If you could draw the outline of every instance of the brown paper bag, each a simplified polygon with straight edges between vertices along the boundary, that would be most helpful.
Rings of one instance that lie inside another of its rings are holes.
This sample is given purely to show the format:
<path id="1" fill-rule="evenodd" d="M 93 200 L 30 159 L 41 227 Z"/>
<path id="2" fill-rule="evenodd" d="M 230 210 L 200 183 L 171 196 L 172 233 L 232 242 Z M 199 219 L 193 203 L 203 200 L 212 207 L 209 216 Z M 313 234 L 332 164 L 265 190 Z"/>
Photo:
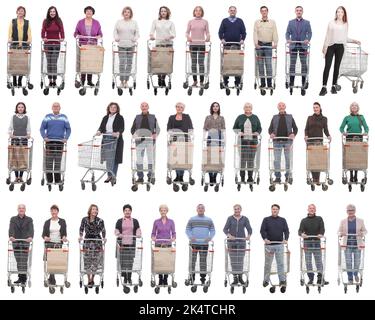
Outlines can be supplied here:
<path id="1" fill-rule="evenodd" d="M 192 169 L 193 165 L 193 144 L 189 142 L 180 142 L 176 141 L 178 142 L 173 142 L 169 145 L 168 150 L 168 167 L 171 169 L 175 169 L 188 170 Z"/>
<path id="2" fill-rule="evenodd" d="M 343 161 L 344 169 L 361 170 L 367 170 L 368 166 L 368 144 L 365 142 L 356 142 L 347 142 L 344 146 L 344 157 Z"/>
<path id="3" fill-rule="evenodd" d="M 222 69 L 222 74 L 225 75 L 236 76 L 240 76 L 243 74 L 244 66 L 244 54 L 242 50 L 224 50 L 223 54 Z"/>
<path id="4" fill-rule="evenodd" d="M 317 172 L 324 172 L 329 170 L 328 165 L 328 149 L 326 146 L 322 145 L 310 145 L 308 146 L 307 147 L 307 169 L 308 171 Z"/>
<path id="5" fill-rule="evenodd" d="M 149 72 L 153 74 L 172 74 L 173 72 L 173 57 L 174 53 L 173 48 L 163 47 L 157 47 L 153 49 L 152 49 L 150 53 L 151 55 L 151 61 L 150 68 Z"/>
<path id="6" fill-rule="evenodd" d="M 10 146 L 8 149 L 8 159 L 9 169 L 13 171 L 24 171 L 28 169 L 28 148 L 24 146 Z"/>
<path id="7" fill-rule="evenodd" d="M 47 273 L 56 274 L 60 274 L 67 273 L 68 269 L 68 251 L 64 249 L 47 249 Z"/>
<path id="8" fill-rule="evenodd" d="M 78 51 L 79 56 L 77 60 L 77 72 L 82 73 L 86 73 L 90 74 L 101 73 L 103 72 L 104 52 L 104 48 L 102 46 L 94 45 L 81 45 Z"/>
<path id="9" fill-rule="evenodd" d="M 8 53 L 8 74 L 15 75 L 28 75 L 29 73 L 29 62 L 30 52 L 29 50 L 21 49 L 10 49 Z"/>
<path id="10" fill-rule="evenodd" d="M 154 257 L 153 272 L 159 274 L 163 274 L 174 273 L 175 271 L 175 258 L 176 254 L 175 249 L 169 248 L 164 248 L 160 247 L 162 248 L 155 248 L 155 250 L 153 253 Z"/>
<path id="11" fill-rule="evenodd" d="M 221 171 L 224 167 L 224 154 L 222 150 L 222 147 L 218 146 L 210 146 L 203 150 L 202 169 L 205 171 L 211 171 L 216 172 Z"/>

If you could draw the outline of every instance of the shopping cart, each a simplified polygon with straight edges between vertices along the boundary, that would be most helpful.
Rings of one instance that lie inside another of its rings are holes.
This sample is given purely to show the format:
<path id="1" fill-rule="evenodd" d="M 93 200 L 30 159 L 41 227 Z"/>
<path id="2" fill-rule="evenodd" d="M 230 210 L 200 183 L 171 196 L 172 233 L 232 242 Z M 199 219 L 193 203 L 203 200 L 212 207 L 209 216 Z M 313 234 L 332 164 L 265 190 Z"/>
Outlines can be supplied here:
<path id="1" fill-rule="evenodd" d="M 173 65 L 174 53 L 173 44 L 163 44 L 161 40 L 148 40 L 147 44 L 148 52 L 148 67 L 147 90 L 152 86 L 154 91 L 154 95 L 157 95 L 158 89 L 165 89 L 165 95 L 169 95 L 168 94 L 172 87 L 171 82 L 173 70 Z M 156 83 L 154 77 L 158 77 L 158 81 Z M 166 77 L 168 77 L 168 81 L 166 83 Z"/>
<path id="2" fill-rule="evenodd" d="M 338 236 L 338 285 L 343 284 L 345 294 L 347 291 L 349 286 L 355 286 L 357 294 L 358 293 L 363 283 L 364 260 L 365 256 L 365 236 L 356 234 L 343 234 Z M 349 274 L 351 274 L 352 279 L 349 279 Z"/>
<path id="3" fill-rule="evenodd" d="M 80 288 L 84 287 L 85 294 L 88 294 L 90 288 L 94 288 L 96 294 L 100 294 L 99 293 L 100 288 L 104 289 L 104 273 L 105 251 L 105 247 L 106 239 L 91 239 L 87 238 L 79 241 L 80 253 L 80 283 L 79 281 Z M 85 275 L 88 278 L 88 275 L 99 276 L 99 281 L 91 285 L 88 283 L 88 279 L 85 283 Z"/>
<path id="4" fill-rule="evenodd" d="M 304 238 L 300 236 L 300 285 L 305 286 L 307 295 L 310 291 L 310 288 L 317 287 L 319 293 L 321 293 L 321 289 L 325 284 L 326 253 L 326 237 L 321 237 L 308 235 Z M 313 279 L 309 278 L 309 274 L 313 277 L 316 273 L 318 278 L 316 283 L 313 282 Z"/>
<path id="5" fill-rule="evenodd" d="M 213 267 L 214 245 L 213 241 L 206 242 L 206 239 L 195 239 L 196 242 L 203 242 L 198 244 L 189 243 L 189 266 L 188 268 L 189 272 L 188 277 L 185 281 L 185 286 L 191 286 L 191 290 L 194 294 L 197 290 L 198 285 L 203 287 L 203 292 L 207 293 L 209 288 L 211 284 L 211 276 Z M 196 275 L 203 275 L 206 277 L 200 283 L 196 283 L 195 280 Z M 208 280 L 206 279 L 208 276 Z"/>
<path id="6" fill-rule="evenodd" d="M 119 42 L 115 41 L 112 44 L 112 88 L 117 90 L 118 95 L 121 96 L 124 90 L 128 90 L 130 95 L 133 95 L 133 92 L 136 88 L 137 59 L 137 45 L 136 43 L 129 47 L 122 47 Z M 130 83 L 128 81 L 131 79 Z"/>
<path id="7" fill-rule="evenodd" d="M 270 46 L 261 46 L 255 49 L 255 76 L 254 89 L 259 88 L 262 96 L 266 95 L 267 89 L 270 93 L 270 95 L 273 95 L 273 92 L 276 88 L 277 63 L 277 50 Z M 268 79 L 269 82 L 271 79 L 271 85 L 266 85 Z"/>
<path id="8" fill-rule="evenodd" d="M 76 68 L 75 87 L 79 90 L 79 94 L 82 96 L 86 94 L 86 90 L 90 88 L 94 89 L 94 95 L 98 94 L 100 86 L 100 78 L 103 71 L 104 53 L 103 40 L 102 38 L 87 36 L 76 36 Z M 97 77 L 96 83 L 92 83 L 92 86 L 88 81 L 86 85 L 81 78 L 82 74 L 83 76 L 94 75 Z"/>
<path id="9" fill-rule="evenodd" d="M 6 184 L 9 185 L 9 190 L 13 192 L 15 184 L 21 184 L 20 190 L 24 192 L 26 185 L 30 185 L 32 181 L 31 173 L 32 169 L 33 138 L 24 137 L 20 136 L 15 136 L 8 139 L 8 177 L 6 180 Z M 27 176 L 25 180 L 20 177 L 16 178 L 12 180 L 12 172 L 26 172 Z"/>
<path id="10" fill-rule="evenodd" d="M 259 171 L 260 167 L 261 145 L 261 135 L 255 135 L 247 136 L 242 133 L 237 133 L 234 148 L 234 155 L 235 177 L 235 182 L 237 186 L 237 190 L 240 191 L 242 185 L 249 185 L 250 190 L 253 191 L 254 185 L 259 185 L 260 181 L 260 176 Z M 245 173 L 250 171 L 253 179 L 241 180 L 241 172 Z"/>
<path id="11" fill-rule="evenodd" d="M 46 39 L 41 41 L 41 80 L 40 85 L 44 95 L 48 95 L 50 89 L 57 89 L 57 94 L 58 96 L 65 87 L 66 54 L 67 43 L 63 40 L 59 39 L 50 40 L 52 39 Z M 60 85 L 56 83 L 57 78 L 61 78 Z"/>
<path id="12" fill-rule="evenodd" d="M 233 238 L 231 239 L 225 239 L 224 246 L 225 244 L 225 276 L 224 285 L 225 287 L 230 286 L 230 291 L 233 295 L 235 287 L 242 287 L 243 293 L 246 293 L 246 290 L 249 284 L 250 260 L 250 240 L 243 238 Z M 243 277 L 244 275 L 246 279 L 235 283 L 231 279 L 231 275 L 233 280 L 238 277 Z"/>
<path id="13" fill-rule="evenodd" d="M 20 41 L 9 41 L 7 47 L 7 88 L 11 90 L 12 97 L 13 95 L 14 97 L 16 88 L 21 88 L 24 96 L 28 95 L 28 89 L 32 90 L 34 86 L 30 82 L 31 56 L 32 51 L 32 47 L 31 43 Z M 20 83 L 16 78 L 19 77 L 25 77 L 26 81 Z"/>
<path id="14" fill-rule="evenodd" d="M 68 281 L 68 275 L 69 253 L 69 242 L 67 241 L 60 244 L 56 244 L 49 242 L 45 242 L 44 272 L 44 287 L 49 289 L 49 294 L 55 294 L 56 289 L 60 289 L 60 293 L 63 294 L 64 292 L 64 288 L 70 288 L 71 284 Z M 61 283 L 56 282 L 56 276 L 61 276 L 62 278 Z M 53 276 L 54 282 L 50 281 L 50 276 Z"/>
<path id="15" fill-rule="evenodd" d="M 244 53 L 245 47 L 243 43 L 237 42 L 226 42 L 220 44 L 220 54 L 221 68 L 220 72 L 221 76 L 220 85 L 220 89 L 225 89 L 226 95 L 229 96 L 231 92 L 231 89 L 236 90 L 236 93 L 238 96 L 243 88 L 244 61 Z M 230 85 L 226 83 L 225 78 L 233 76 L 238 79 L 235 81 L 234 85 Z"/>
<path id="16" fill-rule="evenodd" d="M 151 190 L 151 185 L 155 185 L 155 168 L 156 146 L 156 140 L 152 137 L 143 137 L 133 136 L 131 142 L 131 159 L 132 181 L 132 191 L 136 192 L 139 185 L 146 185 L 147 192 Z M 147 175 L 147 180 L 139 179 L 137 177 L 141 172 L 142 176 Z"/>
<path id="17" fill-rule="evenodd" d="M 352 43 L 346 43 L 344 55 L 342 61 L 340 65 L 339 78 L 344 77 L 352 82 L 352 88 L 354 94 L 358 92 L 358 87 L 362 90 L 364 83 L 362 76 L 367 70 L 368 60 L 368 54 L 364 51 L 362 49 L 361 45 L 356 44 Z M 342 88 L 337 86 L 339 90 Z"/>
<path id="18" fill-rule="evenodd" d="M 53 190 L 52 189 L 52 185 L 58 185 L 59 191 L 63 191 L 64 187 L 66 166 L 67 147 L 67 143 L 61 140 L 52 139 L 48 139 L 48 141 L 44 140 L 43 145 L 43 176 L 41 182 L 41 186 L 47 185 L 49 191 Z M 50 176 L 51 181 L 48 180 Z"/>
<path id="19" fill-rule="evenodd" d="M 117 276 L 116 281 L 117 287 L 122 286 L 125 294 L 129 293 L 132 286 L 135 293 L 137 293 L 139 288 L 143 286 L 143 283 L 141 279 L 142 268 L 143 246 L 143 241 L 142 237 L 137 237 L 131 236 L 131 244 L 127 244 L 123 245 L 123 239 L 117 241 L 116 249 L 117 267 Z M 137 275 L 138 279 L 137 281 L 124 281 L 125 274 L 133 274 L 133 273 Z"/>
<path id="20" fill-rule="evenodd" d="M 352 185 L 360 185 L 360 190 L 363 192 L 367 183 L 368 156 L 369 138 L 368 134 L 343 134 L 342 137 L 343 166 L 342 175 L 342 182 L 345 186 L 347 183 L 349 192 L 352 192 Z M 359 180 L 360 179 L 348 179 L 348 171 L 363 171 L 363 178 Z"/>
<path id="21" fill-rule="evenodd" d="M 288 191 L 288 185 L 291 185 L 293 182 L 293 139 L 286 137 L 275 137 L 269 140 L 269 148 L 268 146 L 269 160 L 270 184 L 269 189 L 271 192 L 275 191 L 277 185 L 284 185 L 284 191 Z M 284 183 L 281 177 L 282 173 L 285 173 L 285 178 Z M 275 174 L 281 174 L 279 178 Z M 273 178 L 274 174 L 276 179 Z"/>
<path id="22" fill-rule="evenodd" d="M 303 41 L 288 41 L 285 46 L 285 70 L 286 80 L 285 85 L 287 90 L 288 88 L 291 96 L 293 93 L 293 89 L 301 89 L 301 95 L 305 96 L 307 90 L 309 85 L 310 56 L 310 43 L 306 43 Z M 295 85 L 295 77 L 301 77 L 302 79 L 300 85 Z"/>
<path id="23" fill-rule="evenodd" d="M 92 191 L 96 191 L 97 187 L 96 185 L 106 174 L 111 173 L 112 177 L 115 177 L 113 170 L 116 155 L 116 151 L 118 139 L 110 134 L 103 134 L 99 136 L 93 136 L 92 140 L 78 144 L 78 166 L 87 169 L 84 175 L 81 179 L 81 186 L 82 190 L 85 190 L 86 183 L 91 183 Z M 116 179 L 114 178 L 110 180 L 112 186 L 116 183 Z M 99 177 L 95 176 L 96 171 L 99 171 Z"/>
<path id="24" fill-rule="evenodd" d="M 185 71 L 185 81 L 183 84 L 183 88 L 186 89 L 189 96 L 192 94 L 194 88 L 199 89 L 199 95 L 202 96 L 205 90 L 209 88 L 210 59 L 211 53 L 211 42 L 196 42 L 192 41 L 186 43 Z M 194 85 L 194 83 L 190 84 L 189 79 L 190 77 L 194 77 L 198 78 L 203 77 L 203 82 L 199 81 L 199 86 L 198 84 Z"/>
<path id="25" fill-rule="evenodd" d="M 276 293 L 276 287 L 280 287 L 280 292 L 285 294 L 287 286 L 287 276 L 290 271 L 290 252 L 287 243 L 275 241 L 272 241 L 265 245 L 265 272 L 269 273 L 269 278 L 270 290 L 269 288 L 270 293 Z M 274 250 L 275 246 L 282 246 L 282 250 L 278 253 Z M 278 278 L 281 276 L 285 277 L 285 282 L 283 283 L 277 279 L 276 281 L 276 277 Z M 281 270 L 278 269 L 281 268 Z"/>
<path id="26" fill-rule="evenodd" d="M 202 170 L 201 185 L 204 186 L 204 191 L 207 192 L 209 187 L 210 186 L 214 185 L 215 192 L 218 192 L 220 187 L 224 185 L 224 179 L 225 157 L 225 139 L 212 139 L 211 137 L 207 137 L 203 139 L 202 152 Z M 212 184 L 206 181 L 207 173 L 208 175 L 212 174 L 219 175 L 219 180 L 216 179 L 216 183 Z"/>
<path id="27" fill-rule="evenodd" d="M 328 138 L 320 137 L 311 137 L 306 139 L 306 172 L 307 176 L 306 180 L 308 185 L 310 185 L 312 191 L 316 190 L 315 189 L 316 185 L 321 185 L 323 191 L 328 191 L 328 186 L 333 184 L 333 181 L 330 177 L 330 141 Z M 314 180 L 313 175 L 315 174 L 319 174 L 319 180 Z M 324 174 L 324 179 L 320 179 L 322 174 Z"/>
<path id="28" fill-rule="evenodd" d="M 15 291 L 15 287 L 21 287 L 23 293 L 25 294 L 26 286 L 31 287 L 31 274 L 32 260 L 33 242 L 29 242 L 26 240 L 20 239 L 16 239 L 16 240 L 8 242 L 8 261 L 7 272 L 8 278 L 7 283 L 10 288 L 12 293 L 16 292 Z M 13 275 L 23 276 L 23 277 L 27 278 L 27 282 L 16 282 L 11 279 Z"/>
<path id="29" fill-rule="evenodd" d="M 169 239 L 158 239 L 155 241 L 151 241 L 151 258 L 152 262 L 151 267 L 151 286 L 154 290 L 156 294 L 160 294 L 160 288 L 167 288 L 169 295 L 171 292 L 172 288 L 176 288 L 177 284 L 175 281 L 175 270 L 176 248 L 176 242 Z M 156 277 L 161 274 L 171 276 L 171 281 L 167 284 L 159 284 Z"/>
<path id="30" fill-rule="evenodd" d="M 178 192 L 180 188 L 179 186 L 180 184 L 183 191 L 187 191 L 189 184 L 194 186 L 195 182 L 192 177 L 193 161 L 193 132 L 183 133 L 185 132 L 178 132 L 170 131 L 167 138 L 168 144 L 168 148 L 167 176 L 166 180 L 168 185 L 173 184 L 173 191 Z M 176 171 L 180 170 L 182 171 L 187 170 L 189 175 L 189 182 L 172 180 L 172 172 L 174 169 Z"/>

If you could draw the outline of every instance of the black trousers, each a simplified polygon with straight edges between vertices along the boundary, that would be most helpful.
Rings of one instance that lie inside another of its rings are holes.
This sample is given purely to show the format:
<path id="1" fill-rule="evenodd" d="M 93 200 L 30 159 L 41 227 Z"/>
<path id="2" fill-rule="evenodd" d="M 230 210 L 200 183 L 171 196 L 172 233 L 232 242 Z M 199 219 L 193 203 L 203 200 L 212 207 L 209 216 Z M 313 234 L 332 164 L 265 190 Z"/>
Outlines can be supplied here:
<path id="1" fill-rule="evenodd" d="M 248 172 L 248 178 L 252 178 L 253 174 L 253 170 L 255 166 L 254 160 L 256 155 L 257 150 L 256 146 L 257 144 L 257 140 L 253 140 L 241 138 L 241 149 L 240 153 L 241 161 L 240 165 L 241 169 L 245 168 L 249 169 Z M 241 180 L 244 180 L 245 178 L 246 171 L 245 170 L 241 170 L 240 173 Z"/>
<path id="2" fill-rule="evenodd" d="M 61 168 L 61 164 L 63 153 L 64 143 L 59 141 L 54 141 L 52 142 L 47 142 L 46 145 L 46 165 L 45 163 L 47 174 L 46 173 L 47 181 L 47 182 L 52 183 L 54 177 L 55 183 L 61 183 L 61 174 L 60 172 Z"/>
<path id="3" fill-rule="evenodd" d="M 11 139 L 11 145 L 14 146 L 27 146 L 28 144 L 28 139 L 26 138 L 15 138 Z M 15 177 L 18 178 L 22 178 L 23 176 L 24 171 L 15 171 Z"/>
<path id="4" fill-rule="evenodd" d="M 198 254 L 199 254 L 199 269 L 202 273 L 200 275 L 201 279 L 205 279 L 206 277 L 207 265 L 208 245 L 206 245 L 192 244 L 191 247 L 193 252 L 192 253 L 192 262 L 191 260 L 193 273 L 192 274 L 193 278 L 195 278 L 195 274 L 194 272 Z"/>
<path id="5" fill-rule="evenodd" d="M 335 44 L 328 47 L 327 50 L 325 57 L 325 66 L 323 74 L 323 85 L 325 86 L 327 85 L 330 69 L 333 61 L 333 57 L 335 58 L 334 69 L 332 85 L 336 85 L 338 80 L 339 72 L 340 67 L 344 52 L 344 45 L 342 44 Z"/>
<path id="6" fill-rule="evenodd" d="M 300 45 L 296 45 L 292 50 L 291 48 L 290 59 L 290 86 L 294 86 L 295 75 L 296 71 L 296 66 L 297 60 L 299 57 L 301 65 L 302 82 L 302 86 L 305 86 L 306 80 L 306 76 L 308 72 L 307 63 L 307 58 L 306 54 L 307 50 Z"/>
<path id="7" fill-rule="evenodd" d="M 57 78 L 57 62 L 59 57 L 60 47 L 59 45 L 45 45 L 46 53 L 47 67 L 48 79 L 52 80 L 56 80 Z"/>
<path id="8" fill-rule="evenodd" d="M 205 45 L 190 45 L 191 65 L 193 75 L 193 80 L 197 82 L 197 73 L 201 74 L 199 77 L 200 78 L 200 82 L 203 83 L 204 81 L 204 75 L 202 75 L 205 71 L 205 64 L 204 66 L 205 60 Z M 197 72 L 197 68 L 200 71 L 198 72 Z M 198 64 L 198 68 L 197 67 Z"/>
<path id="9" fill-rule="evenodd" d="M 20 272 L 18 276 L 21 281 L 26 282 L 27 280 L 28 263 L 29 253 L 29 244 L 24 242 L 14 242 L 13 245 L 14 254 L 17 265 L 17 269 L 19 273 Z"/>

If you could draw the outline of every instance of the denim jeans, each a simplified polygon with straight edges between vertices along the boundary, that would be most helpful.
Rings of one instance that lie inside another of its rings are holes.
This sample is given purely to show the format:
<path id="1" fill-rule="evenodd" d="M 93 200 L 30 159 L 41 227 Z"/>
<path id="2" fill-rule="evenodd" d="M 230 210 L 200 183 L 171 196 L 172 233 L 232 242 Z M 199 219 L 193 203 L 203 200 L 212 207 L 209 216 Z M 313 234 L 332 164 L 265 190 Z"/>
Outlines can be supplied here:
<path id="1" fill-rule="evenodd" d="M 261 48 L 256 50 L 257 58 L 258 72 L 259 70 L 259 77 L 261 81 L 261 87 L 266 87 L 266 79 L 267 81 L 267 87 L 272 87 L 272 44 L 270 43 L 266 43 L 258 42 L 261 47 Z"/>
<path id="2" fill-rule="evenodd" d="M 136 144 L 136 160 L 137 174 L 140 179 L 144 178 L 144 173 L 145 169 L 144 162 L 145 152 L 147 156 L 148 178 L 151 178 L 153 170 L 154 164 L 154 142 L 152 141 L 146 140 L 140 142 Z"/>
<path id="3" fill-rule="evenodd" d="M 119 47 L 119 62 L 120 80 L 123 81 L 127 81 L 129 80 L 129 76 L 132 70 L 133 58 L 135 47 Z"/>
<path id="4" fill-rule="evenodd" d="M 106 165 L 107 173 L 108 177 L 114 176 L 116 177 L 119 165 L 116 160 L 116 155 L 117 143 L 114 150 L 112 142 L 118 138 L 116 138 L 108 135 L 104 135 L 102 141 L 103 145 L 102 150 L 102 161 L 106 161 Z"/>
<path id="5" fill-rule="evenodd" d="M 352 246 L 348 246 L 346 250 L 345 251 L 345 255 L 346 267 L 348 278 L 349 281 L 353 281 L 353 276 L 357 276 L 358 274 L 359 269 L 361 260 L 361 251 L 356 247 Z"/>
<path id="6" fill-rule="evenodd" d="M 265 256 L 264 277 L 264 281 L 269 282 L 270 282 L 270 275 L 274 257 L 276 258 L 277 270 L 279 281 L 286 281 L 286 276 L 284 270 L 285 266 L 284 265 L 284 245 L 282 244 L 279 244 L 275 245 L 266 245 L 265 248 Z"/>
<path id="7" fill-rule="evenodd" d="M 305 254 L 305 260 L 307 273 L 309 280 L 313 280 L 314 278 L 314 267 L 313 263 L 312 258 L 314 255 L 315 266 L 318 273 L 322 274 L 323 270 L 322 254 L 321 251 L 320 241 L 310 240 L 306 240 L 305 242 L 304 240 Z"/>
<path id="8" fill-rule="evenodd" d="M 281 176 L 280 170 L 283 169 L 286 171 L 285 175 L 286 179 L 289 175 L 290 167 L 290 151 L 292 143 L 292 142 L 288 140 L 286 141 L 280 141 L 274 140 L 273 144 L 274 150 L 274 164 L 275 174 L 276 178 L 280 178 Z M 282 151 L 284 151 L 285 163 L 285 168 L 281 168 L 281 157 Z"/>
<path id="9" fill-rule="evenodd" d="M 246 246 L 246 242 L 243 240 L 231 240 L 233 241 L 228 241 L 228 245 L 230 261 L 231 266 L 232 270 L 232 274 L 243 274 L 244 266 L 243 267 Z"/>
<path id="10" fill-rule="evenodd" d="M 191 245 L 192 253 L 192 262 L 191 260 L 192 266 L 191 264 L 192 275 L 194 275 L 195 274 L 197 257 L 199 254 L 199 266 L 198 270 L 203 273 L 200 274 L 201 278 L 206 278 L 207 266 L 208 245 L 202 244 L 193 244 Z"/>
<path id="11" fill-rule="evenodd" d="M 307 49 L 303 48 L 304 47 L 298 44 L 297 43 L 290 51 L 290 70 L 289 68 L 290 76 L 290 86 L 294 86 L 294 82 L 296 73 L 296 66 L 297 58 L 299 57 L 301 65 L 302 82 L 302 86 L 304 86 L 306 81 L 306 76 L 308 72 L 307 63 Z"/>
<path id="12" fill-rule="evenodd" d="M 202 84 L 204 80 L 205 66 L 205 45 L 190 45 L 191 65 L 191 71 L 193 74 L 193 80 L 197 82 L 197 74 L 199 74 L 200 81 Z M 198 64 L 198 69 L 197 67 Z"/>

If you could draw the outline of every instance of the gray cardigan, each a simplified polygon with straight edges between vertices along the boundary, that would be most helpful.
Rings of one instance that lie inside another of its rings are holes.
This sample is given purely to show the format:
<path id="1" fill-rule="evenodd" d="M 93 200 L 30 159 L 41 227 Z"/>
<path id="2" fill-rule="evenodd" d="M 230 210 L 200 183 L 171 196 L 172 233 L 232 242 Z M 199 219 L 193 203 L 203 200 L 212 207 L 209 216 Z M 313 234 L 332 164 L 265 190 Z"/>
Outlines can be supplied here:
<path id="1" fill-rule="evenodd" d="M 252 235 L 252 229 L 250 225 L 249 219 L 247 217 L 243 216 L 238 220 L 232 215 L 232 216 L 228 217 L 227 221 L 224 227 L 223 231 L 226 235 L 229 234 L 237 238 L 244 238 L 246 237 L 245 230 L 246 228 L 248 235 Z"/>

